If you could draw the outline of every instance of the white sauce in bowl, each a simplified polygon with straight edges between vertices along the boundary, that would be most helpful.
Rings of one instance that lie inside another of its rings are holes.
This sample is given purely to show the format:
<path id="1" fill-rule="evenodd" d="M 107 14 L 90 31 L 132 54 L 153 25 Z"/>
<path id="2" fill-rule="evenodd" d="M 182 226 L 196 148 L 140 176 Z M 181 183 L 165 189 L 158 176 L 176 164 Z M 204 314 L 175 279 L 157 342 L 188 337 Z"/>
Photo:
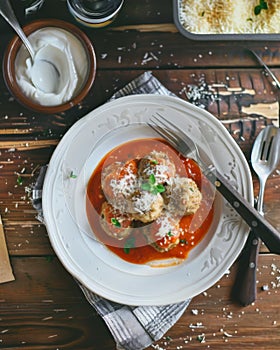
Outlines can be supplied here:
<path id="1" fill-rule="evenodd" d="M 35 87 L 31 79 L 32 73 L 32 61 L 24 45 L 22 45 L 17 55 L 15 62 L 16 79 L 19 86 L 25 95 L 40 105 L 49 106 L 59 105 L 67 102 L 73 98 L 80 90 L 83 86 L 88 74 L 89 68 L 89 63 L 85 47 L 83 45 L 76 36 L 63 29 L 55 27 L 48 27 L 37 30 L 28 37 L 36 53 L 40 55 L 42 59 L 50 60 L 49 54 L 59 73 L 59 82 L 57 87 L 54 92 L 47 93 Z"/>

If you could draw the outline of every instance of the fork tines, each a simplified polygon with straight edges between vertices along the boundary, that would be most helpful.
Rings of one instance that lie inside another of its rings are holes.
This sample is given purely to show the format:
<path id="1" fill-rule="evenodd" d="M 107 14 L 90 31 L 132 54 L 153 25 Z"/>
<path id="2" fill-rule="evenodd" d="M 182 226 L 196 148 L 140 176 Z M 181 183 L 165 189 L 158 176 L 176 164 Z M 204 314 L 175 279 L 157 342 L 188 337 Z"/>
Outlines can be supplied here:
<path id="1" fill-rule="evenodd" d="M 187 157 L 191 155 L 196 159 L 198 155 L 198 152 L 196 146 L 192 140 L 178 127 L 172 122 L 157 112 L 156 114 L 151 117 L 151 123 L 147 124 L 152 128 L 167 141 L 178 151 L 184 156 Z"/>
<path id="2" fill-rule="evenodd" d="M 171 125 L 174 129 L 178 129 L 177 128 L 173 123 L 171 123 L 165 118 L 158 113 L 155 114 L 157 115 L 153 115 L 150 119 L 150 122 L 147 123 L 150 127 L 166 140 L 167 140 L 176 150 L 178 146 L 178 142 L 176 138 L 170 128 Z M 161 119 L 158 118 L 160 117 Z"/>

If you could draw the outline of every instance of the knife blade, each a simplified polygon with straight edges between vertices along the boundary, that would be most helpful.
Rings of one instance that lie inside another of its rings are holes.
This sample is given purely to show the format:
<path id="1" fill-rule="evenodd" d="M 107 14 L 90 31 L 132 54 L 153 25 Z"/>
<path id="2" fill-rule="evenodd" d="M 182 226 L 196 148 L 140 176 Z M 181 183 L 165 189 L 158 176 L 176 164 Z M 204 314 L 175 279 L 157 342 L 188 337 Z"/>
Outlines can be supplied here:
<path id="1" fill-rule="evenodd" d="M 280 81 L 278 79 L 271 70 L 265 63 L 257 53 L 253 50 L 249 49 L 249 50 L 255 57 L 261 65 L 262 66 L 264 67 L 266 72 L 268 73 L 275 83 L 278 89 L 280 89 Z"/>

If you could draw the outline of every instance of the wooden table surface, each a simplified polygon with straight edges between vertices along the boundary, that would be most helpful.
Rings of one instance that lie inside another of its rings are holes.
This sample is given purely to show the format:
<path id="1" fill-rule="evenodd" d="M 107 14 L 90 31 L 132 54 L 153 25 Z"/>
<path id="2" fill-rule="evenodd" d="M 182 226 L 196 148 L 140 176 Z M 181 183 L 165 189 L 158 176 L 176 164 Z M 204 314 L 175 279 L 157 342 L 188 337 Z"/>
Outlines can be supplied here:
<path id="1" fill-rule="evenodd" d="M 96 80 L 90 93 L 82 103 L 65 113 L 54 115 L 42 115 L 26 109 L 16 102 L 7 90 L 1 74 L 0 95 L 0 207 L 8 248 L 16 281 L 0 284 L 0 349 L 86 349 L 107 350 L 115 348 L 114 341 L 104 322 L 87 302 L 75 282 L 59 261 L 51 247 L 45 227 L 36 218 L 36 213 L 31 204 L 27 189 L 35 181 L 38 167 L 47 163 L 64 133 L 79 119 L 92 109 L 103 104 L 116 91 L 145 71 L 150 71 L 169 89 L 183 99 L 198 104 L 209 111 L 225 125 L 248 159 L 253 142 L 256 136 L 265 125 L 278 122 L 279 107 L 277 90 L 258 64 L 248 53 L 247 48 L 254 49 L 272 69 L 275 74 L 280 77 L 280 41 L 191 41 L 180 34 L 173 23 L 172 0 L 148 0 L 142 1 L 126 0 L 120 14 L 111 26 L 99 30 L 82 27 L 95 45 L 98 66 Z M 232 299 L 231 295 L 237 264 L 213 287 L 194 298 L 184 314 L 162 339 L 148 349 L 280 349 L 280 257 L 269 253 L 262 245 L 258 263 L 257 282 L 257 300 L 250 306 L 242 307 Z M 269 179 L 265 195 L 265 209 L 267 218 L 280 230 L 280 166 Z M 46 0 L 43 8 L 32 18 L 53 17 L 76 23 L 68 11 L 65 1 Z M 0 52 L 1 56 L 13 34 L 12 30 L 1 22 Z M 257 179 L 253 173 L 255 195 L 259 187 Z M 200 90 L 199 98 L 195 101 L 191 92 Z M 200 342 L 197 337 L 205 333 L 205 342 Z M 23 181 L 17 181 L 20 173 Z"/>

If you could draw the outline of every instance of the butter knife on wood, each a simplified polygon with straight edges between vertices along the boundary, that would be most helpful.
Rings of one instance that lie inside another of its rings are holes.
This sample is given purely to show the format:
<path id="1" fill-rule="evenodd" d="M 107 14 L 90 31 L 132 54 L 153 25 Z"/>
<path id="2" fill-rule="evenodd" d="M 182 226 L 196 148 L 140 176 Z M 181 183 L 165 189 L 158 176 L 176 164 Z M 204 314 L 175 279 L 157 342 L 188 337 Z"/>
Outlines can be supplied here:
<path id="1" fill-rule="evenodd" d="M 280 82 L 279 80 L 269 67 L 268 67 L 262 59 L 254 50 L 248 49 L 251 54 L 256 58 L 259 63 L 264 69 L 266 73 L 270 76 L 278 90 L 278 101 L 279 99 L 280 87 Z M 279 106 L 278 113 L 278 127 L 280 127 L 280 101 L 279 101 L 278 102 Z"/>
<path id="2" fill-rule="evenodd" d="M 0 214 L 0 283 L 3 283 L 15 280 L 10 262 L 9 256 L 6 243 L 3 225 L 2 220 Z"/>
<path id="3" fill-rule="evenodd" d="M 260 65 L 264 67 L 266 72 L 268 73 L 274 82 L 277 88 L 280 89 L 280 82 L 271 70 L 265 63 L 257 53 L 253 50 L 249 50 L 255 57 L 258 61 L 260 64 Z"/>

